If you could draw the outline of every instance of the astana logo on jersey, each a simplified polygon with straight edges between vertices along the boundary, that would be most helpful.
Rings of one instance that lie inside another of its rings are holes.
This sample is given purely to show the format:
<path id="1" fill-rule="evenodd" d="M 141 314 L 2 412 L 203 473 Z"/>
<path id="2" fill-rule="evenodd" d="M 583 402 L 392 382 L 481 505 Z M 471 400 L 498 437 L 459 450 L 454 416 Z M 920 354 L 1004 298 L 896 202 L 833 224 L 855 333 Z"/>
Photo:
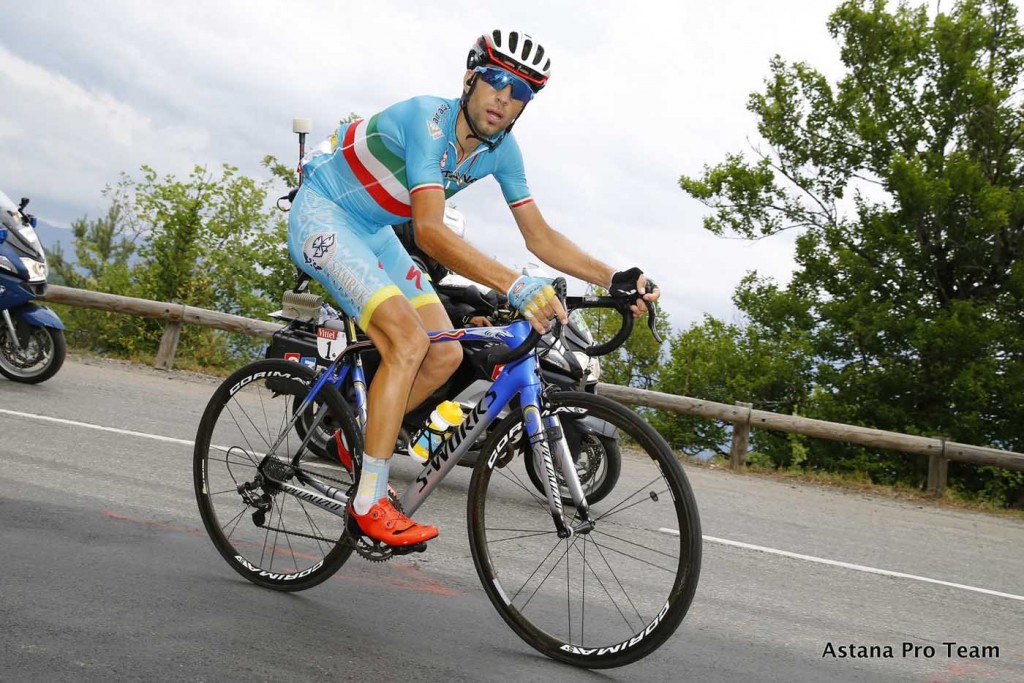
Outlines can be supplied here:
<path id="1" fill-rule="evenodd" d="M 322 271 L 327 263 L 329 263 L 334 254 L 336 246 L 336 235 L 333 233 L 313 233 L 306 239 L 303 245 L 303 254 L 305 262 L 313 267 L 316 271 Z"/>

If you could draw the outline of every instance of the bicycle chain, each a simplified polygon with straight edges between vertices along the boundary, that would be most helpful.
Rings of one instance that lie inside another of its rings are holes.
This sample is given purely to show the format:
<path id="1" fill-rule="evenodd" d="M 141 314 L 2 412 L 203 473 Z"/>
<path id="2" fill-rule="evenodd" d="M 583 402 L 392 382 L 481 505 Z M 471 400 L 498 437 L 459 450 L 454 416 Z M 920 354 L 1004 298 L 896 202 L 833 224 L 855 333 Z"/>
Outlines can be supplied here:
<path id="1" fill-rule="evenodd" d="M 354 542 L 354 548 L 359 555 L 368 561 L 375 563 L 381 563 L 390 560 L 394 555 L 393 549 L 377 541 L 369 542 L 365 536 L 358 536 Z M 337 539 L 331 539 L 302 532 L 288 530 L 257 523 L 253 520 L 256 527 L 277 533 L 331 543 L 337 542 Z M 349 486 L 348 494 L 350 498 L 354 493 L 354 483 L 317 472 L 317 478 Z M 396 495 L 389 495 L 392 503 L 397 510 L 402 511 L 401 504 Z"/>
<path id="2" fill-rule="evenodd" d="M 296 531 L 290 531 L 283 528 L 271 527 L 265 524 L 257 523 L 253 520 L 256 527 L 277 533 L 330 543 L 335 543 L 340 539 L 332 539 Z M 350 487 L 349 493 L 352 493 L 351 488 L 355 486 L 352 482 L 339 479 L 339 478 L 317 472 L 316 476 L 317 478 L 348 486 Z M 280 492 L 275 492 L 271 495 L 275 496 Z"/>

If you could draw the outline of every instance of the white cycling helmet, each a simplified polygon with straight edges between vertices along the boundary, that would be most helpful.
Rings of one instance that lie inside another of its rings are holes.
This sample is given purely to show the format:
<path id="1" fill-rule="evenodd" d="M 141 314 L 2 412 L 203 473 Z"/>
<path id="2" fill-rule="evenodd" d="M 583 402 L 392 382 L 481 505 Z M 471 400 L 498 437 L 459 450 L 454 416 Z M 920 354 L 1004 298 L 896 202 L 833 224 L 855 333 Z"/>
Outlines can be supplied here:
<path id="1" fill-rule="evenodd" d="M 446 202 L 443 220 L 444 224 L 456 234 L 460 238 L 465 239 L 466 226 L 466 222 L 462 213 L 451 205 Z"/>
<path id="2" fill-rule="evenodd" d="M 523 78 L 531 87 L 536 94 L 546 85 L 550 74 L 551 62 L 544 47 L 527 34 L 519 31 L 504 31 L 497 29 L 491 32 L 481 35 L 471 49 L 467 58 L 467 69 L 472 70 L 478 67 L 491 65 L 503 68 Z"/>

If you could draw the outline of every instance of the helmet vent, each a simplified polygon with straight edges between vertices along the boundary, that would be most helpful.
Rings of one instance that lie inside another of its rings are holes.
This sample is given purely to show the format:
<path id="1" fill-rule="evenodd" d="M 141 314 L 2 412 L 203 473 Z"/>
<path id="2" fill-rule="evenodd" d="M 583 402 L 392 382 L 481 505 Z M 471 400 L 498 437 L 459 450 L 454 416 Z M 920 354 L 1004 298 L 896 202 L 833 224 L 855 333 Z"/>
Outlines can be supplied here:
<path id="1" fill-rule="evenodd" d="M 538 44 L 536 54 L 534 57 L 533 62 L 534 66 L 538 65 L 541 61 L 544 55 L 544 47 Z"/>
<path id="2" fill-rule="evenodd" d="M 533 42 L 528 38 L 526 38 L 523 43 L 522 56 L 524 60 L 528 58 L 530 54 L 533 47 Z"/>
<path id="3" fill-rule="evenodd" d="M 514 54 L 516 52 L 519 40 L 519 33 L 514 31 L 509 33 L 509 43 L 508 48 L 510 52 Z"/>
<path id="4" fill-rule="evenodd" d="M 502 44 L 502 34 L 500 30 L 494 30 L 492 33 L 493 42 L 496 47 L 502 47 L 501 42 Z"/>

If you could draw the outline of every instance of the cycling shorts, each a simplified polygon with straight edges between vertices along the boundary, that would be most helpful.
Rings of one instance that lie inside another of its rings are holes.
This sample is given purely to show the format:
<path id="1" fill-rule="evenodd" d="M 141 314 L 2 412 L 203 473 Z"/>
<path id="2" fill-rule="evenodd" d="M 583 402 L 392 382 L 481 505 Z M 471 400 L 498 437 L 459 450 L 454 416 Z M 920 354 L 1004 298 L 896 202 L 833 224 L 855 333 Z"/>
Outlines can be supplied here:
<path id="1" fill-rule="evenodd" d="M 352 214 L 304 184 L 296 196 L 290 210 L 288 236 L 289 256 L 301 269 L 323 285 L 345 313 L 351 317 L 365 331 L 376 308 L 384 301 L 395 296 L 403 296 L 416 308 L 440 301 L 427 276 L 415 264 L 390 226 L 372 226 L 363 224 Z"/>

